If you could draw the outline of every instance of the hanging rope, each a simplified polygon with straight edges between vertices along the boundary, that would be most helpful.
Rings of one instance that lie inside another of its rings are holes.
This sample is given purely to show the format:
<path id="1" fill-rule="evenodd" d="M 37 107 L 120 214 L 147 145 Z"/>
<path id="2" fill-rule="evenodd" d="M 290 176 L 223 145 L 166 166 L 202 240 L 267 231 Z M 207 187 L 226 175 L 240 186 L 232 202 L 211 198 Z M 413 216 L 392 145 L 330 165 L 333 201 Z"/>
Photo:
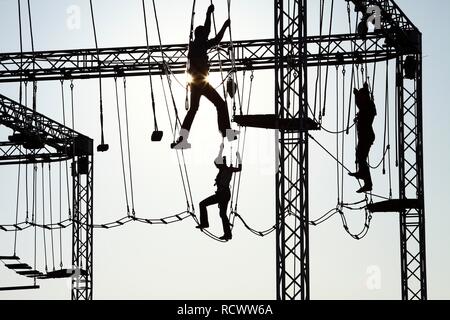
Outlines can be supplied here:
<path id="1" fill-rule="evenodd" d="M 324 99 L 322 113 L 319 117 L 319 123 L 323 122 L 322 121 L 322 118 L 325 117 L 326 113 L 327 95 L 328 86 L 329 74 L 329 65 L 327 65 L 326 68 L 325 84 L 324 95 Z M 330 14 L 330 18 L 329 25 L 328 36 L 331 36 L 333 23 L 334 4 L 334 0 L 331 1 Z M 331 49 L 329 46 L 328 49 L 328 53 L 329 53 Z"/>
<path id="2" fill-rule="evenodd" d="M 127 78 L 123 77 L 123 82 L 124 100 L 125 118 L 126 130 L 127 150 L 128 158 L 129 170 L 130 184 L 131 206 L 132 204 L 131 213 L 134 217 L 135 215 L 135 208 L 134 195 L 133 176 L 132 167 L 131 152 L 130 141 L 129 124 L 128 111 L 128 107 L 127 88 L 126 79 Z"/>
<path id="3" fill-rule="evenodd" d="M 37 186 L 37 166 L 35 163 L 33 166 L 33 177 L 32 198 L 32 223 L 34 223 L 34 269 L 37 270 L 37 229 L 36 225 L 37 213 L 36 208 L 37 210 L 37 196 L 36 192 Z M 36 286 L 36 278 L 34 278 L 34 283 Z"/>
<path id="4" fill-rule="evenodd" d="M 344 131 L 345 127 L 345 106 L 346 102 L 345 98 L 346 88 L 346 71 L 345 64 L 342 68 L 342 114 L 341 118 L 342 124 L 342 131 Z M 343 132 L 341 135 L 341 160 L 343 164 L 345 161 L 344 153 L 345 149 L 345 136 Z M 345 168 L 341 167 L 341 199 L 343 202 L 344 198 L 344 169 Z"/>
<path id="5" fill-rule="evenodd" d="M 250 82 L 248 98 L 246 114 L 248 115 L 249 113 L 251 101 L 252 92 L 254 76 L 254 72 L 253 70 L 251 71 Z M 240 189 L 241 182 L 242 172 L 239 172 L 238 175 L 237 190 L 235 198 L 235 204 L 234 211 L 237 211 L 239 197 Z M 245 156 L 246 137 L 247 131 L 247 127 L 245 127 L 244 130 L 243 138 L 243 142 L 241 154 L 241 161 L 243 161 Z"/>
<path id="6" fill-rule="evenodd" d="M 102 79 L 101 62 L 100 57 L 100 53 L 98 44 L 94 13 L 93 7 L 92 0 L 90 0 L 90 7 L 91 17 L 93 29 L 95 44 L 97 55 L 98 72 L 99 78 L 99 95 L 100 115 L 101 137 L 101 144 L 97 147 L 97 151 L 102 152 L 106 152 L 110 147 L 105 143 L 104 134 L 104 125 L 103 104 L 103 100 Z"/>
<path id="7" fill-rule="evenodd" d="M 20 188 L 21 169 L 21 165 L 19 162 L 18 169 L 17 187 L 16 194 L 16 201 L 15 220 L 16 225 L 18 222 L 19 208 Z M 13 256 L 16 256 L 17 242 L 17 231 L 15 231 L 14 238 L 14 243 Z"/>
<path id="8" fill-rule="evenodd" d="M 149 75 L 149 80 L 151 96 L 151 101 L 153 113 L 154 127 L 154 131 L 159 131 L 157 122 L 156 111 L 154 94 L 153 83 L 151 72 L 151 63 L 149 43 L 149 39 L 147 21 L 145 2 L 146 1 L 142 0 L 143 11 L 144 19 L 145 34 L 146 38 L 147 52 L 148 65 Z"/>
<path id="9" fill-rule="evenodd" d="M 125 197 L 126 203 L 126 211 L 128 216 L 131 214 L 130 211 L 128 195 L 127 181 L 126 177 L 125 168 L 124 154 L 123 147 L 122 130 L 120 112 L 119 101 L 118 90 L 117 81 L 117 77 L 114 77 L 115 94 L 116 100 L 116 105 L 118 122 L 120 150 L 121 156 L 122 172 Z"/>
<path id="10" fill-rule="evenodd" d="M 45 194 L 44 169 L 44 165 L 45 164 L 41 163 L 41 171 L 42 193 L 42 219 L 44 226 L 45 224 Z M 45 268 L 46 273 L 48 270 L 47 251 L 46 236 L 46 231 L 43 227 L 43 244 L 44 248 Z"/>
<path id="11" fill-rule="evenodd" d="M 62 221 L 62 169 L 61 162 L 59 162 L 59 221 Z M 63 266 L 63 261 L 62 242 L 62 229 L 60 229 L 59 232 L 59 242 L 60 248 L 59 252 L 60 264 L 61 269 Z"/>
<path id="12" fill-rule="evenodd" d="M 389 61 L 387 61 L 386 64 L 386 99 L 385 103 L 386 107 L 386 123 L 387 131 L 386 128 L 387 134 L 387 138 L 388 160 L 388 164 L 389 186 L 389 198 L 392 198 L 392 177 L 391 156 L 391 150 L 390 146 L 391 142 L 390 137 L 390 99 L 389 94 L 390 96 L 389 87 Z"/>
<path id="13" fill-rule="evenodd" d="M 49 189 L 49 206 L 50 220 L 50 224 L 53 224 L 53 216 L 52 187 L 51 169 L 51 165 L 49 162 L 48 167 Z M 55 269 L 55 261 L 54 242 L 54 231 L 50 229 L 51 241 L 51 248 L 52 258 L 53 272 Z"/>
<path id="14" fill-rule="evenodd" d="M 339 132 L 339 99 L 340 101 L 339 92 L 339 75 L 338 71 L 340 67 L 336 66 L 336 131 Z M 340 182 L 339 163 L 343 163 L 341 161 L 337 161 L 336 163 L 337 191 L 337 201 L 338 205 L 341 201 L 340 200 Z M 336 138 L 336 157 L 338 160 L 340 156 L 339 151 L 339 136 L 337 133 Z"/>
<path id="15" fill-rule="evenodd" d="M 71 215 L 70 195 L 69 180 L 69 172 L 68 163 L 66 160 L 65 163 L 66 186 L 67 201 L 69 218 Z M 61 97 L 62 113 L 62 117 L 63 125 L 66 126 L 66 121 L 65 100 L 64 82 L 65 81 L 61 80 Z M 74 109 L 73 88 L 73 81 L 71 80 L 70 88 L 71 90 L 71 98 L 72 120 L 72 130 L 74 130 Z M 59 164 L 61 171 L 61 161 Z M 75 149 L 75 144 L 73 144 L 73 149 L 74 147 Z M 75 151 L 74 149 L 72 150 Z"/>
<path id="16" fill-rule="evenodd" d="M 217 54 L 219 62 L 219 66 L 221 77 L 223 89 L 223 93 L 226 101 L 227 94 L 226 96 L 226 91 L 225 82 L 226 78 L 224 78 L 220 51 L 219 49 L 219 45 L 218 43 L 215 47 Z M 213 11 L 212 14 L 212 20 L 215 33 L 215 36 L 217 36 L 217 30 L 215 17 L 215 13 Z M 211 0 L 210 1 L 210 5 L 213 5 L 213 1 Z M 232 75 L 232 73 L 229 74 Z"/>

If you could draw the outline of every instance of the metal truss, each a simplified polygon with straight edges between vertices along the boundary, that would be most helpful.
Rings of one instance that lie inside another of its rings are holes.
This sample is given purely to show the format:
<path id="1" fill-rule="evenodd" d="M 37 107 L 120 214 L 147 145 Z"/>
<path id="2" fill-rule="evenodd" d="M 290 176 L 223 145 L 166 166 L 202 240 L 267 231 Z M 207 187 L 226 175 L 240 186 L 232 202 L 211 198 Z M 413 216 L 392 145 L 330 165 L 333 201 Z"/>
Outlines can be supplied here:
<path id="1" fill-rule="evenodd" d="M 72 261 L 73 267 L 76 271 L 76 276 L 72 278 L 72 287 L 71 294 L 72 300 L 92 300 L 93 296 L 93 156 L 89 155 L 75 158 L 72 164 L 73 190 L 73 242 Z"/>
<path id="2" fill-rule="evenodd" d="M 17 53 L 0 53 L 0 82 L 36 81 L 97 78 L 100 64 L 102 77 L 129 76 L 144 76 L 149 74 L 160 75 L 165 73 L 164 64 L 173 74 L 183 74 L 186 70 L 187 54 L 188 46 L 184 45 L 164 45 L 162 55 L 159 46 L 153 46 L 149 47 L 150 57 L 150 66 L 148 62 L 147 47 L 128 47 L 89 49 Z M 378 34 L 370 34 L 365 37 L 355 34 L 343 34 L 327 36 L 311 36 L 306 38 L 308 53 L 305 57 L 309 66 L 318 66 L 376 62 L 398 57 L 398 51 L 394 48 L 384 46 L 385 36 Z M 283 41 L 285 46 L 300 42 L 296 36 L 281 40 L 271 39 L 240 41 L 233 42 L 233 48 L 236 61 L 236 70 L 251 68 L 255 70 L 275 69 L 275 49 L 276 41 Z M 220 62 L 224 71 L 233 71 L 233 64 L 228 54 L 231 47 L 227 41 L 220 44 L 220 50 L 211 52 L 210 68 L 212 72 L 220 72 Z M 300 63 L 297 56 L 286 53 L 285 61 L 281 62 L 283 66 L 287 67 L 288 60 Z"/>
<path id="3" fill-rule="evenodd" d="M 277 299 L 282 300 L 306 300 L 310 299 L 309 290 L 309 218 L 308 195 L 308 133 L 305 129 L 294 132 L 279 130 L 278 151 L 279 165 L 276 180 L 276 225 Z M 276 14 L 275 25 L 276 60 L 275 71 L 275 113 L 282 119 L 296 119 L 300 118 L 302 122 L 308 120 L 307 85 L 307 44 L 304 40 L 307 34 L 306 0 L 300 0 L 292 1 L 294 7 L 289 7 L 290 1 L 278 0 L 275 7 Z M 285 41 L 297 37 L 299 41 Z M 284 65 L 283 61 L 288 61 L 288 68 Z M 296 14 L 289 16 L 290 9 Z M 295 56 L 295 61 L 288 59 Z"/>
<path id="4" fill-rule="evenodd" d="M 0 143 L 0 165 L 27 163 L 46 163 L 74 159 L 72 166 L 73 188 L 73 241 L 72 262 L 76 272 L 72 280 L 72 299 L 92 299 L 92 275 L 93 207 L 93 140 L 67 127 L 4 96 L 0 95 L 0 124 L 12 129 L 13 133 L 7 142 Z"/>
<path id="5" fill-rule="evenodd" d="M 422 56 L 419 54 L 414 56 L 418 64 L 417 76 L 414 80 L 405 79 L 405 60 L 403 56 L 397 60 L 397 90 L 399 161 L 399 185 L 400 199 L 418 199 L 419 207 L 400 212 L 400 234 L 401 256 L 401 278 L 402 300 L 427 300 L 426 257 L 425 228 L 424 195 L 423 145 L 422 100 Z"/>
<path id="6" fill-rule="evenodd" d="M 425 235 L 423 173 L 422 96 L 421 34 L 393 0 L 364 0 L 360 2 L 366 7 L 376 6 L 380 9 L 382 29 L 366 35 L 344 34 L 324 36 L 308 36 L 306 26 L 307 0 L 274 0 L 275 20 L 275 38 L 233 42 L 233 46 L 226 42 L 220 44 L 219 50 L 211 52 L 211 71 L 233 71 L 233 65 L 228 53 L 233 49 L 236 69 L 275 70 L 276 114 L 282 119 L 307 118 L 307 73 L 308 67 L 367 63 L 397 59 L 397 95 L 399 158 L 399 187 L 401 199 L 418 199 L 421 204 L 420 208 L 406 210 L 400 213 L 402 299 L 426 299 Z M 128 47 L 12 53 L 0 53 L 0 82 L 38 81 L 97 78 L 100 70 L 102 77 L 160 75 L 168 71 L 174 74 L 184 74 L 186 67 L 188 46 L 184 44 L 175 44 L 159 46 L 149 46 L 150 58 L 147 47 Z M 308 132 L 287 132 L 280 130 L 277 151 L 279 162 L 279 169 L 276 176 L 277 257 L 277 299 L 309 299 L 308 200 Z M 81 138 L 82 142 L 90 141 L 90 145 L 85 143 L 63 144 L 64 137 L 51 137 L 43 148 L 23 151 L 22 147 L 6 142 L 0 145 L 0 161 L 43 161 L 65 156 L 75 157 L 73 171 L 74 199 L 74 213 L 80 222 L 74 229 L 73 237 L 74 241 L 73 260 L 74 266 L 86 268 L 87 272 L 81 283 L 75 284 L 71 294 L 73 299 L 92 299 L 92 185 L 92 140 Z M 412 55 L 420 63 L 415 80 L 404 79 L 405 58 Z M 0 101 L 0 119 L 6 119 L 2 124 L 13 123 L 12 116 L 3 106 L 7 100 L 4 96 Z M 43 125 L 28 114 L 22 115 L 20 122 L 25 127 L 32 121 L 38 130 Z M 86 146 L 89 152 L 66 152 L 77 145 Z"/>

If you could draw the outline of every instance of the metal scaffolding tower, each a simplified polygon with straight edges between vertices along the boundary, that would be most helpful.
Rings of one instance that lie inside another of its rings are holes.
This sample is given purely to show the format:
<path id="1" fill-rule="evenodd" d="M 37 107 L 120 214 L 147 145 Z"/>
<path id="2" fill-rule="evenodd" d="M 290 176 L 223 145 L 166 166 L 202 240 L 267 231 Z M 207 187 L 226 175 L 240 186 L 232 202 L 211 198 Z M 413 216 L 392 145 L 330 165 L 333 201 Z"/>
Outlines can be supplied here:
<path id="1" fill-rule="evenodd" d="M 399 181 L 400 201 L 414 200 L 408 208 L 387 203 L 384 210 L 400 212 L 401 271 L 402 299 L 427 299 L 426 280 L 422 114 L 422 59 L 421 34 L 393 0 L 348 0 L 365 8 L 376 5 L 380 10 L 381 29 L 363 36 L 359 34 L 340 34 L 320 36 L 309 36 L 307 32 L 307 0 L 291 0 L 289 9 L 286 0 L 274 0 L 275 38 L 234 42 L 232 47 L 227 41 L 221 44 L 221 49 L 214 53 L 211 60 L 211 72 L 220 71 L 220 62 L 224 71 L 232 70 L 234 65 L 227 54 L 228 50 L 234 50 L 235 66 L 237 70 L 247 69 L 250 62 L 255 70 L 275 69 L 275 114 L 282 120 L 299 120 L 301 124 L 308 116 L 307 102 L 308 68 L 320 65 L 336 66 L 356 63 L 360 64 L 397 59 L 396 91 L 397 95 L 399 162 Z M 308 128 L 304 127 L 294 131 L 279 127 L 277 150 L 279 166 L 276 176 L 276 215 L 278 228 L 276 237 L 277 299 L 310 299 L 308 232 Z M 186 44 L 163 45 L 164 60 L 159 46 L 143 47 L 128 47 L 13 53 L 0 53 L 0 82 L 37 81 L 98 78 L 100 68 L 102 77 L 129 76 L 146 76 L 149 72 L 154 75 L 164 74 L 164 63 L 176 74 L 185 73 L 188 48 Z M 87 268 L 87 277 L 72 290 L 72 299 L 92 299 L 92 141 L 89 152 L 76 157 L 73 165 L 74 207 L 77 217 L 73 234 L 74 243 L 73 264 Z M 15 161 L 24 157 L 20 155 L 21 150 L 16 143 L 1 143 L 0 160 Z M 295 96 L 295 105 L 289 104 L 291 96 Z M 287 171 L 288 162 L 294 164 L 292 170 Z M 73 159 L 74 154 L 64 155 Z"/>
<path id="2" fill-rule="evenodd" d="M 92 261 L 93 228 L 92 224 L 93 210 L 93 140 L 55 121 L 0 94 L 0 124 L 13 130 L 13 134 L 9 137 L 9 141 L 0 143 L 0 165 L 45 163 L 72 160 L 73 198 L 73 244 L 72 257 L 73 267 L 76 271 L 76 276 L 72 278 L 72 299 L 92 299 Z"/>

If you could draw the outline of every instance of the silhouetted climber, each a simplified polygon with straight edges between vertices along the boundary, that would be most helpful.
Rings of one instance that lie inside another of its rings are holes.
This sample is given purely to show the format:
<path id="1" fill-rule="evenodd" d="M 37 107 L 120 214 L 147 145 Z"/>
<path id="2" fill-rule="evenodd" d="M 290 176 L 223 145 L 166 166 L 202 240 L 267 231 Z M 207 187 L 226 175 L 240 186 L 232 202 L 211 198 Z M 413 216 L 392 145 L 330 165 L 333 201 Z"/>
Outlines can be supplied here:
<path id="1" fill-rule="evenodd" d="M 214 195 L 207 198 L 200 202 L 200 224 L 196 227 L 200 229 L 208 228 L 209 226 L 207 211 L 207 207 L 216 203 L 219 205 L 220 215 L 222 221 L 224 234 L 220 239 L 228 241 L 228 240 L 232 239 L 232 235 L 229 221 L 227 215 L 227 211 L 228 203 L 231 197 L 230 187 L 229 186 L 233 173 L 240 172 L 242 169 L 242 164 L 239 152 L 236 153 L 237 159 L 239 164 L 237 168 L 231 165 L 227 167 L 226 156 L 222 157 L 224 146 L 222 142 L 219 154 L 214 162 L 219 171 L 215 180 L 215 186 L 217 186 L 217 190 Z"/>
<path id="2" fill-rule="evenodd" d="M 215 38 L 208 40 L 211 27 L 211 16 L 214 11 L 214 5 L 210 5 L 207 12 L 206 20 L 203 26 L 198 26 L 195 30 L 195 39 L 189 44 L 188 63 L 188 72 L 192 79 L 190 85 L 191 92 L 190 97 L 190 108 L 185 118 L 180 130 L 180 136 L 177 141 L 171 144 L 171 148 L 178 149 L 187 149 L 191 147 L 188 141 L 189 132 L 197 111 L 198 111 L 200 98 L 204 96 L 214 104 L 217 110 L 218 118 L 218 127 L 223 137 L 227 137 L 229 141 L 237 140 L 238 131 L 231 130 L 228 110 L 226 102 L 208 82 L 209 67 L 207 51 L 211 48 L 219 44 L 223 37 L 226 30 L 230 25 L 230 19 L 226 21 Z"/>
<path id="3" fill-rule="evenodd" d="M 375 104 L 371 96 L 368 83 L 365 83 L 363 87 L 360 90 L 354 89 L 355 100 L 359 111 L 355 120 L 357 129 L 358 143 L 356 151 L 356 162 L 358 166 L 358 171 L 354 173 L 350 173 L 350 175 L 364 181 L 364 186 L 359 189 L 356 193 L 362 193 L 372 191 L 373 186 L 369 166 L 367 160 L 371 147 L 375 140 L 375 134 L 372 127 L 374 119 L 377 113 Z"/>

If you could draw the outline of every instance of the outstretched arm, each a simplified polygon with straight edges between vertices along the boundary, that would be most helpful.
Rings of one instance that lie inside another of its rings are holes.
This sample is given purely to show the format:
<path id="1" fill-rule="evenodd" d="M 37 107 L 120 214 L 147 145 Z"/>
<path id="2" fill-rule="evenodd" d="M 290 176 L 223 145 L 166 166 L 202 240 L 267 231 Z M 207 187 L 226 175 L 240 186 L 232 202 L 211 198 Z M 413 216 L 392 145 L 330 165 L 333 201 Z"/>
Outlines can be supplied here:
<path id="1" fill-rule="evenodd" d="M 212 3 L 208 8 L 206 16 L 206 19 L 204 25 L 206 31 L 206 35 L 209 36 L 211 27 L 211 16 L 214 11 L 214 6 Z"/>
<path id="2" fill-rule="evenodd" d="M 224 24 L 219 32 L 216 36 L 216 37 L 210 40 L 209 43 L 208 42 L 210 48 L 216 46 L 221 42 L 226 30 L 230 25 L 230 19 L 226 20 Z"/>

